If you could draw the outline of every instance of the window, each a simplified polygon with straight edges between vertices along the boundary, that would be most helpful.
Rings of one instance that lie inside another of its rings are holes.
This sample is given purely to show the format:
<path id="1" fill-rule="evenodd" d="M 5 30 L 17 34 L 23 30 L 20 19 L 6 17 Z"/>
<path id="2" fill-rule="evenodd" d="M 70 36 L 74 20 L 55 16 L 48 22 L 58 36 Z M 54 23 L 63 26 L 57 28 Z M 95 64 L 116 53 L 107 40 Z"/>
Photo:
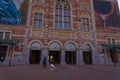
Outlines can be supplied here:
<path id="1" fill-rule="evenodd" d="M 55 29 L 62 29 L 62 24 L 63 26 L 62 19 L 62 7 L 59 3 L 59 5 L 56 5 L 55 12 Z"/>
<path id="2" fill-rule="evenodd" d="M 58 2 L 62 2 L 63 3 L 67 2 L 67 0 L 58 0 Z"/>
<path id="3" fill-rule="evenodd" d="M 70 13 L 70 7 L 66 5 L 64 8 L 64 29 L 67 30 L 71 30 L 71 13 L 70 15 L 71 11 Z"/>
<path id="4" fill-rule="evenodd" d="M 9 39 L 10 37 L 10 32 L 6 32 L 5 35 L 5 39 Z"/>
<path id="5" fill-rule="evenodd" d="M 82 31 L 88 32 L 89 30 L 89 18 L 82 17 Z"/>
<path id="6" fill-rule="evenodd" d="M 115 39 L 111 37 L 112 38 L 107 38 L 108 45 L 109 44 L 115 44 Z"/>
<path id="7" fill-rule="evenodd" d="M 111 42 L 110 38 L 106 39 L 108 40 L 108 44 L 111 44 Z"/>
<path id="8" fill-rule="evenodd" d="M 112 44 L 115 44 L 115 39 L 112 39 Z"/>
<path id="9" fill-rule="evenodd" d="M 3 32 L 0 32 L 0 39 L 3 39 Z"/>
<path id="10" fill-rule="evenodd" d="M 34 28 L 41 28 L 42 26 L 42 13 L 35 13 L 34 16 Z"/>
<path id="11" fill-rule="evenodd" d="M 10 32 L 2 31 L 4 32 L 0 32 L 0 39 L 10 39 Z"/>
<path id="12" fill-rule="evenodd" d="M 70 7 L 68 3 L 65 3 L 65 0 L 63 0 L 61 1 L 62 3 L 57 3 L 55 7 L 55 29 L 64 29 L 64 30 L 71 30 L 71 10 Z M 64 4 L 63 4 L 64 3 Z"/>

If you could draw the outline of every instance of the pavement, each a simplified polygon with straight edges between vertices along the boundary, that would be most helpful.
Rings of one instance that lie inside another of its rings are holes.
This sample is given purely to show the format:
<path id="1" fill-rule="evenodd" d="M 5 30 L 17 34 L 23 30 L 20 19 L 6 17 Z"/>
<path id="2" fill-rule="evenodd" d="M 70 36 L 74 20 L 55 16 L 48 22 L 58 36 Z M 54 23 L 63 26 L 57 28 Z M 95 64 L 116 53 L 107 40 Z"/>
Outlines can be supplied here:
<path id="1" fill-rule="evenodd" d="M 51 71 L 50 67 L 49 65 L 47 69 L 42 69 L 42 66 L 40 65 L 15 65 L 14 67 L 14 65 L 10 67 L 8 66 L 1 66 L 0 69 L 0 80 L 65 80 L 63 79 L 58 75 L 57 76 L 56 71 Z"/>
<path id="2" fill-rule="evenodd" d="M 120 66 L 104 65 L 77 65 L 79 66 L 71 65 L 58 65 L 50 66 L 52 65 L 47 65 L 47 69 L 42 69 L 42 65 L 14 65 L 10 67 L 8 66 L 1 66 L 0 64 L 0 80 L 120 80 Z"/>
<path id="3" fill-rule="evenodd" d="M 84 67 L 98 70 L 107 71 L 107 72 L 116 73 L 120 74 L 120 64 L 119 66 L 109 65 L 80 65 L 77 67 Z"/>
<path id="4" fill-rule="evenodd" d="M 64 66 L 57 66 L 59 70 L 59 72 L 61 72 L 64 76 L 64 80 L 120 80 L 120 66 L 106 65 L 81 65 L 77 66 L 73 65 L 70 66 L 68 65 Z"/>

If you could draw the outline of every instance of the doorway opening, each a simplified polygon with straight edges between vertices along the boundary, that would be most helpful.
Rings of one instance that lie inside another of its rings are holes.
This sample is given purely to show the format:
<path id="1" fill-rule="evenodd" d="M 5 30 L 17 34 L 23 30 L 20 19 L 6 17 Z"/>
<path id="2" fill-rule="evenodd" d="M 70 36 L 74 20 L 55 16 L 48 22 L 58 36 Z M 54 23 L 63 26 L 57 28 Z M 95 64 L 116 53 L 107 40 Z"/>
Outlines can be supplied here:
<path id="1" fill-rule="evenodd" d="M 83 52 L 83 60 L 85 64 L 92 64 L 92 52 Z"/>
<path id="2" fill-rule="evenodd" d="M 111 48 L 109 51 L 110 53 L 110 57 L 113 63 L 117 63 L 118 61 L 117 52 L 116 54 L 116 49 L 115 48 Z"/>
<path id="3" fill-rule="evenodd" d="M 61 58 L 61 54 L 60 53 L 62 52 L 58 51 L 50 51 L 49 54 L 49 62 L 53 64 L 60 64 Z"/>
<path id="4" fill-rule="evenodd" d="M 76 51 L 66 51 L 65 54 L 65 58 L 66 64 L 76 64 Z"/>
<path id="5" fill-rule="evenodd" d="M 7 45 L 0 45 L 0 62 L 3 62 L 5 59 L 7 52 Z"/>
<path id="6" fill-rule="evenodd" d="M 30 50 L 30 54 L 29 59 L 30 64 L 39 64 L 41 59 L 41 51 L 39 50 Z"/>

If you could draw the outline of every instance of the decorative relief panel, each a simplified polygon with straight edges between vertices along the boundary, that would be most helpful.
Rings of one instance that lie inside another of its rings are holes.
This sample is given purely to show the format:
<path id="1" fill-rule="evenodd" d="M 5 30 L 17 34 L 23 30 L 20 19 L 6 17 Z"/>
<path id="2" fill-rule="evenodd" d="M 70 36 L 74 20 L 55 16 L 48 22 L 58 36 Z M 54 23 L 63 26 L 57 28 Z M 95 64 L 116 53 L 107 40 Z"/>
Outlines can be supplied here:
<path id="1" fill-rule="evenodd" d="M 92 33 L 88 32 L 82 32 L 82 39 L 90 39 L 91 41 L 92 37 Z"/>
<path id="2" fill-rule="evenodd" d="M 74 39 L 72 38 L 76 39 L 76 32 L 74 31 L 70 31 L 58 30 L 50 30 L 50 34 L 49 34 L 51 38 L 63 38 Z"/>
<path id="3" fill-rule="evenodd" d="M 36 29 L 34 28 L 30 30 L 30 37 L 33 38 L 39 38 L 43 37 L 43 31 L 40 29 Z"/>
<path id="4" fill-rule="evenodd" d="M 84 2 L 80 3 L 80 10 L 89 11 L 90 9 L 90 5 L 88 3 Z"/>
<path id="5" fill-rule="evenodd" d="M 35 0 L 35 4 L 38 4 L 43 5 L 44 1 L 45 0 Z"/>

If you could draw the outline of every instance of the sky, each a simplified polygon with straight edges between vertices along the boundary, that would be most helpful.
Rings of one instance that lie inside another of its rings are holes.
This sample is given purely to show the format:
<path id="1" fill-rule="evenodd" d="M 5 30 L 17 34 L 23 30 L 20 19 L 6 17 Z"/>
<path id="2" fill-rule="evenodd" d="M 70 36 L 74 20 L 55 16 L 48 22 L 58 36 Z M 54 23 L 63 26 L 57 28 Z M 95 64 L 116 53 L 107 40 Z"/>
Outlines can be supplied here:
<path id="1" fill-rule="evenodd" d="M 119 9 L 120 11 L 120 0 L 118 0 Z"/>

